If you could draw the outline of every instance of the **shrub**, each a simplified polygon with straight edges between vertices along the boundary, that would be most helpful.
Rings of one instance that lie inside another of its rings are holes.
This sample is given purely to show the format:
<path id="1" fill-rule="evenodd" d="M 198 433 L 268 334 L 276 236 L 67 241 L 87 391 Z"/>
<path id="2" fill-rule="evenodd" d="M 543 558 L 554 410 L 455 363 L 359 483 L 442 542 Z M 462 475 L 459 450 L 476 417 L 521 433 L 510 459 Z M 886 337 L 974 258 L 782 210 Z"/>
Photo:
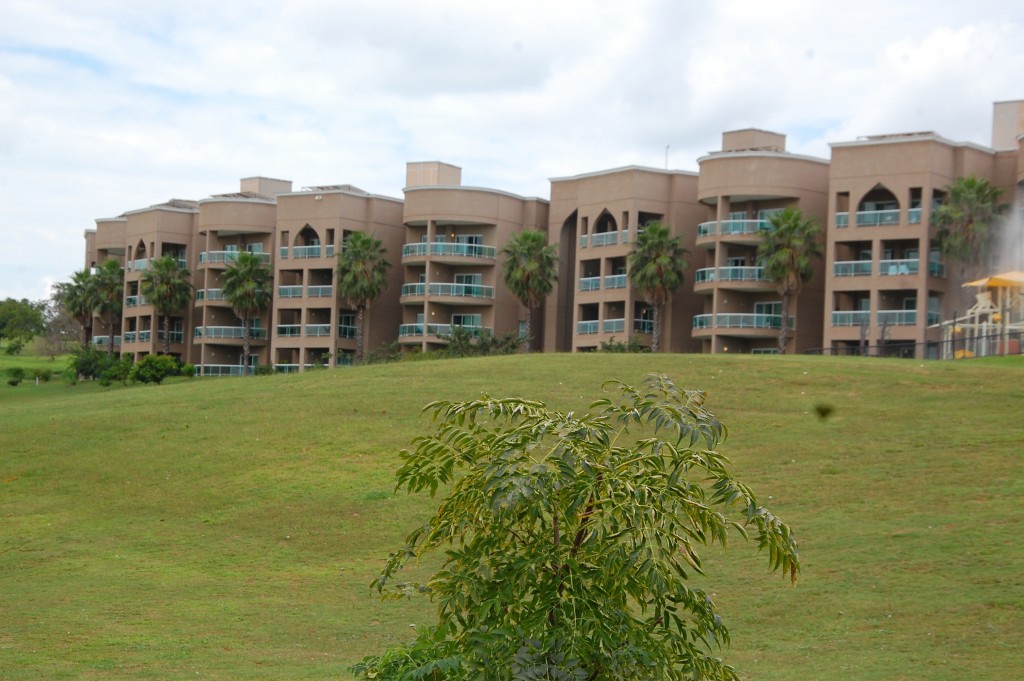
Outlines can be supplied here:
<path id="1" fill-rule="evenodd" d="M 617 341 L 614 336 L 607 341 L 601 341 L 599 352 L 620 353 L 633 353 L 650 352 L 650 348 L 643 346 L 637 337 L 631 337 L 628 342 Z"/>
<path id="2" fill-rule="evenodd" d="M 15 387 L 19 385 L 23 380 L 25 376 L 25 369 L 21 367 L 12 367 L 7 369 L 8 381 L 8 385 Z"/>
<path id="3" fill-rule="evenodd" d="M 253 368 L 252 368 L 254 375 L 259 376 L 267 376 L 275 374 L 276 370 L 274 365 L 271 363 L 266 364 L 260 364 Z"/>
<path id="4" fill-rule="evenodd" d="M 33 373 L 35 378 L 40 380 L 44 382 L 49 382 L 52 377 L 52 370 L 48 368 L 36 368 Z"/>
<path id="5" fill-rule="evenodd" d="M 131 379 L 134 363 L 131 356 L 125 355 L 115 361 L 107 368 L 102 372 L 101 379 L 101 385 L 110 385 L 112 382 L 117 381 L 126 386 Z"/>
<path id="6" fill-rule="evenodd" d="M 159 385 L 168 376 L 177 375 L 179 368 L 177 360 L 172 355 L 156 355 L 150 354 L 139 360 L 130 371 L 130 377 L 132 381 L 144 383 L 154 383 Z"/>
<path id="7" fill-rule="evenodd" d="M 186 377 L 191 378 L 195 377 L 196 373 L 196 368 L 194 364 L 190 363 L 185 363 L 181 365 L 179 370 L 179 374 Z"/>
<path id="8" fill-rule="evenodd" d="M 69 371 L 74 378 L 94 379 L 99 377 L 118 360 L 106 352 L 98 349 L 91 345 L 80 345 L 71 352 L 69 360 Z"/>
<path id="9" fill-rule="evenodd" d="M 391 343 L 382 345 L 375 350 L 367 353 L 364 360 L 366 364 L 387 363 L 402 360 L 402 355 L 399 343 L 395 341 Z"/>

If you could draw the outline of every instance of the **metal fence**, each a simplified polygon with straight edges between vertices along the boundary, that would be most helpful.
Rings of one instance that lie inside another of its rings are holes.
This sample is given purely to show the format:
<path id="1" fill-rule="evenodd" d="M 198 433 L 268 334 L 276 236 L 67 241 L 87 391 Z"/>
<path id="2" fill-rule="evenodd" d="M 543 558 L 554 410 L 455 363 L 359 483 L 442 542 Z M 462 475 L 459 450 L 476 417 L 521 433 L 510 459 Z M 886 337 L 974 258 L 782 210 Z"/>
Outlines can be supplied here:
<path id="1" fill-rule="evenodd" d="M 818 348 L 807 350 L 805 354 L 818 355 L 847 356 L 886 357 L 913 359 L 968 359 L 980 357 L 1019 355 L 1024 354 L 1024 333 L 1016 330 L 1008 334 L 997 334 L 957 337 L 939 341 L 930 341 L 921 343 L 898 341 L 890 341 L 878 344 L 862 344 L 854 342 L 827 348 Z"/>

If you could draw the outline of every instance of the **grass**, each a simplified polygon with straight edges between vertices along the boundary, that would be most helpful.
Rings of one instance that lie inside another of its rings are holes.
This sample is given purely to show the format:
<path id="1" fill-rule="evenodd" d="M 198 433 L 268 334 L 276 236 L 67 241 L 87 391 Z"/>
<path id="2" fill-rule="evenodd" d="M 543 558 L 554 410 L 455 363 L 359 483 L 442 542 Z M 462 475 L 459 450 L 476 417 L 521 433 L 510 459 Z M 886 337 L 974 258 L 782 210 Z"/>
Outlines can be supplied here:
<path id="1" fill-rule="evenodd" d="M 850 358 L 600 355 L 510 357 L 412 363 L 247 379 L 183 380 L 162 386 L 0 385 L 0 677 L 7 679 L 344 679 L 352 661 L 413 636 L 409 625 L 431 621 L 429 603 L 381 603 L 370 595 L 367 584 L 431 505 L 429 498 L 391 496 L 398 451 L 429 426 L 418 410 L 430 399 L 472 397 L 483 391 L 542 399 L 563 409 L 584 409 L 609 377 L 635 382 L 652 370 L 670 373 L 681 385 L 708 390 L 710 407 L 731 429 L 725 449 L 741 476 L 800 533 L 804 569 L 796 589 L 765 571 L 765 558 L 740 541 L 704 554 L 710 576 L 701 584 L 714 594 L 734 637 L 724 655 L 748 679 L 1003 679 L 1024 677 L 1024 533 L 1021 399 L 1024 395 L 1024 357 L 952 363 Z M 815 415 L 818 404 L 834 407 L 827 420 Z"/>

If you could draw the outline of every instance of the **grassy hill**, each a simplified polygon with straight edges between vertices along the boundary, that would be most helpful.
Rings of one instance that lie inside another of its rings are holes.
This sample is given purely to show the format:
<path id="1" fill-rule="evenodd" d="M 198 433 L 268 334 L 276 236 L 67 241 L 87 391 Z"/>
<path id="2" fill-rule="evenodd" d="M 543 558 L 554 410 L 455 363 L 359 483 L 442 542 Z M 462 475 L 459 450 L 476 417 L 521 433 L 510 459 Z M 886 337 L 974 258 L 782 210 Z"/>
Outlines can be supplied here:
<path id="1" fill-rule="evenodd" d="M 706 552 L 707 581 L 734 636 L 725 656 L 747 679 L 1024 679 L 1024 418 L 1024 362 L 1019 359 L 949 363 L 847 358 L 597 355 L 511 357 L 413 363 L 260 378 L 195 380 L 155 386 L 101 388 L 93 384 L 0 385 L 0 677 L 6 679 L 347 679 L 347 667 L 362 656 L 412 637 L 411 625 L 431 621 L 430 604 L 380 603 L 367 590 L 385 558 L 428 510 L 429 498 L 391 496 L 397 452 L 429 425 L 418 411 L 429 399 L 463 399 L 485 392 L 542 399 L 559 408 L 584 409 L 610 377 L 636 383 L 649 371 L 668 372 L 680 385 L 708 391 L 709 406 L 731 430 L 725 449 L 744 480 L 799 533 L 804 570 L 797 588 L 765 570 L 765 558 L 738 541 Z M 818 418 L 815 406 L 833 406 L 831 418 Z"/>

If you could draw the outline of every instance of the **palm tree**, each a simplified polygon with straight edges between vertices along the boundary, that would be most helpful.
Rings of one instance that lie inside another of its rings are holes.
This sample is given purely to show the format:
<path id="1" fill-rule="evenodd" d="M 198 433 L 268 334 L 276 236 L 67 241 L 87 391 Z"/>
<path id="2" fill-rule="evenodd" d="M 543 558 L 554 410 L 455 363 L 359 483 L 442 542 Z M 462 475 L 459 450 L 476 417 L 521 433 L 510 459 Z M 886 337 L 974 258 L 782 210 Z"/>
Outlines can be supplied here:
<path id="1" fill-rule="evenodd" d="M 122 317 L 124 290 L 124 270 L 116 260 L 108 259 L 97 267 L 93 277 L 95 292 L 95 310 L 109 333 L 109 340 L 108 351 L 111 356 L 114 352 L 114 339 Z"/>
<path id="2" fill-rule="evenodd" d="M 140 293 L 146 297 L 162 320 L 163 354 L 169 354 L 170 338 L 170 320 L 171 316 L 189 305 L 192 299 L 194 289 L 190 279 L 190 272 L 180 264 L 178 258 L 168 255 L 152 261 L 142 275 Z"/>
<path id="3" fill-rule="evenodd" d="M 557 245 L 548 245 L 545 233 L 537 230 L 525 230 L 514 235 L 502 251 L 505 258 L 503 265 L 503 276 L 506 286 L 527 310 L 525 339 L 523 344 L 524 352 L 529 353 L 531 348 L 532 332 L 532 317 L 545 298 L 552 290 L 557 278 Z"/>
<path id="4" fill-rule="evenodd" d="M 635 241 L 634 248 L 628 258 L 628 278 L 639 294 L 652 306 L 653 314 L 651 352 L 659 352 L 662 332 L 663 311 L 674 293 L 681 286 L 687 265 L 685 257 L 689 253 L 682 245 L 680 237 L 672 237 L 670 228 L 655 221 L 646 225 Z"/>
<path id="5" fill-rule="evenodd" d="M 936 237 L 942 253 L 959 264 L 961 281 L 972 280 L 984 275 L 994 248 L 1008 205 L 998 203 L 1003 193 L 1002 189 L 992 186 L 989 181 L 972 176 L 958 178 L 946 188 L 947 195 L 943 202 L 932 214 L 932 224 L 937 227 Z"/>
<path id="6" fill-rule="evenodd" d="M 778 351 L 784 354 L 789 338 L 789 311 L 792 298 L 800 293 L 813 274 L 813 259 L 822 256 L 822 247 L 819 239 L 821 229 L 814 217 L 805 217 L 801 209 L 789 207 L 769 217 L 771 228 L 763 232 L 763 239 L 757 249 L 757 256 L 766 278 L 775 283 L 781 298 L 781 320 L 778 339 Z"/>
<path id="7" fill-rule="evenodd" d="M 355 337 L 356 346 L 355 361 L 359 363 L 363 362 L 364 346 L 364 313 L 387 287 L 387 270 L 391 264 L 385 259 L 386 253 L 381 241 L 363 232 L 353 232 L 346 239 L 338 256 L 337 274 L 338 292 L 356 312 Z"/>
<path id="8" fill-rule="evenodd" d="M 240 251 L 232 264 L 227 267 L 222 277 L 222 295 L 242 322 L 243 332 L 243 344 L 242 373 L 246 376 L 249 372 L 249 360 L 252 335 L 251 320 L 270 305 L 272 298 L 272 272 L 263 262 L 259 254 Z"/>
<path id="9" fill-rule="evenodd" d="M 98 302 L 95 280 L 92 273 L 88 268 L 73 274 L 70 282 L 62 282 L 55 284 L 53 298 L 80 325 L 82 336 L 81 342 L 83 346 L 87 345 L 92 335 L 92 318 Z"/>

